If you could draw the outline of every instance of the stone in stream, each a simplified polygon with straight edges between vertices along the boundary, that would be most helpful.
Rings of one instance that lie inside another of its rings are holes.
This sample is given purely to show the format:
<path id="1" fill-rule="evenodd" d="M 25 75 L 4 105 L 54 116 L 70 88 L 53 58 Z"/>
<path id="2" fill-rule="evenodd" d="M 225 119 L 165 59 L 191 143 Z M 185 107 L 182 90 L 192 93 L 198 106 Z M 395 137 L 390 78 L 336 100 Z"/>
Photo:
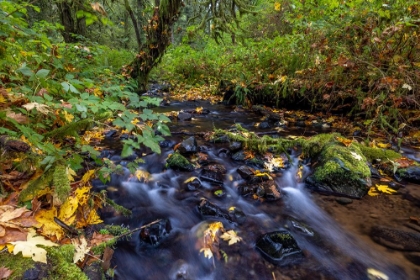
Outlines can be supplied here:
<path id="1" fill-rule="evenodd" d="M 192 114 L 184 112 L 179 112 L 178 115 L 178 119 L 181 121 L 191 121 L 192 117 Z"/>
<path id="2" fill-rule="evenodd" d="M 375 226 L 371 228 L 370 237 L 376 242 L 387 247 L 398 250 L 409 251 L 415 251 L 420 252 L 420 233 L 402 230 L 394 228 L 390 228 L 381 226 Z"/>
<path id="3" fill-rule="evenodd" d="M 260 198 L 267 201 L 275 201 L 280 199 L 281 197 L 280 189 L 277 185 L 274 180 L 270 180 L 268 181 L 263 182 L 256 184 L 244 184 L 239 186 L 238 190 L 239 194 L 245 197 L 250 195 L 253 196 L 255 195 Z"/>
<path id="4" fill-rule="evenodd" d="M 139 234 L 142 241 L 151 245 L 155 246 L 159 245 L 164 238 L 169 234 L 172 229 L 169 219 L 161 219 L 159 222 L 149 225 L 142 229 Z"/>
<path id="5" fill-rule="evenodd" d="M 259 237 L 256 242 L 256 248 L 271 262 L 278 265 L 287 265 L 292 264 L 298 262 L 303 259 L 303 254 L 297 243 L 293 237 L 289 232 L 284 230 L 266 233 Z"/>
<path id="6" fill-rule="evenodd" d="M 184 188 L 189 191 L 194 191 L 202 187 L 201 181 L 196 177 L 192 177 L 188 179 L 184 182 Z"/>
<path id="7" fill-rule="evenodd" d="M 371 173 L 368 165 L 366 159 L 358 147 L 351 145 L 346 147 L 341 144 L 333 143 L 324 146 L 320 153 L 318 165 L 311 176 L 307 177 L 305 181 L 309 187 L 319 192 L 355 198 L 362 198 L 367 192 L 371 184 L 370 178 Z"/>
<path id="8" fill-rule="evenodd" d="M 410 167 L 398 169 L 397 172 L 396 172 L 399 179 L 402 179 L 413 183 L 420 184 L 420 166 L 408 166 Z"/>
<path id="9" fill-rule="evenodd" d="M 205 166 L 200 173 L 200 178 L 207 181 L 218 184 L 223 184 L 224 179 L 226 172 L 226 168 L 221 164 L 211 164 L 206 166 Z"/>
<path id="10" fill-rule="evenodd" d="M 237 173 L 245 180 L 250 180 L 253 175 L 255 174 L 255 170 L 249 166 L 243 165 L 237 169 Z"/>
<path id="11" fill-rule="evenodd" d="M 232 220 L 228 213 L 216 205 L 212 203 L 205 199 L 202 199 L 199 204 L 197 208 L 200 215 L 204 218 L 223 218 L 230 222 L 232 222 Z"/>
<path id="12" fill-rule="evenodd" d="M 192 136 L 182 141 L 178 148 L 179 152 L 182 154 L 189 154 L 198 152 L 198 147 L 197 142 L 194 136 Z"/>
<path id="13" fill-rule="evenodd" d="M 228 148 L 230 148 L 228 149 L 232 152 L 235 152 L 241 149 L 242 147 L 242 143 L 237 141 L 234 141 L 230 143 Z"/>
<path id="14" fill-rule="evenodd" d="M 171 169 L 176 169 L 184 171 L 192 171 L 195 169 L 193 165 L 183 156 L 178 152 L 176 151 L 168 157 L 166 163 L 166 167 L 173 168 Z"/>

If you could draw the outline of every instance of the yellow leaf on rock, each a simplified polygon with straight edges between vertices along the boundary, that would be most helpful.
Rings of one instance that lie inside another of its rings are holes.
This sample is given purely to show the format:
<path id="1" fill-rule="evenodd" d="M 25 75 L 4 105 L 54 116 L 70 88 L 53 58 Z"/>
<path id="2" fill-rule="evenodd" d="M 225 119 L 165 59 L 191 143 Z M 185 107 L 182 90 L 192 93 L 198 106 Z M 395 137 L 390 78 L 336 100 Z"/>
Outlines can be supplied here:
<path id="1" fill-rule="evenodd" d="M 220 236 L 224 241 L 229 241 L 228 244 L 229 246 L 241 241 L 242 241 L 242 238 L 238 236 L 236 232 L 232 230 L 230 230 L 224 233 Z"/>
<path id="2" fill-rule="evenodd" d="M 66 173 L 69 181 L 72 182 L 74 181 L 74 177 L 72 176 L 77 176 L 76 172 L 72 169 L 69 167 L 66 168 Z"/>
<path id="3" fill-rule="evenodd" d="M 54 236 L 59 240 L 62 238 L 64 233 L 62 228 L 57 224 L 55 223 L 54 218 L 57 214 L 57 212 L 56 208 L 54 208 L 50 210 L 41 210 L 36 213 L 35 217 L 38 222 L 42 224 L 42 228 L 41 229 L 43 234 L 49 236 Z"/>
<path id="4" fill-rule="evenodd" d="M 211 259 L 213 256 L 213 254 L 210 248 L 206 247 L 204 248 L 203 248 L 199 251 L 202 252 L 203 252 L 205 257 L 209 259 Z"/>
<path id="5" fill-rule="evenodd" d="M 97 224 L 104 222 L 100 219 L 100 218 L 96 211 L 96 210 L 92 209 L 94 210 L 91 210 L 87 219 L 87 221 L 88 225 Z"/>
<path id="6" fill-rule="evenodd" d="M 27 236 L 27 241 L 22 241 L 10 242 L 14 245 L 13 254 L 15 255 L 22 251 L 22 257 L 31 257 L 35 261 L 40 262 L 47 263 L 47 259 L 46 257 L 47 253 L 45 249 L 36 246 L 41 245 L 50 247 L 53 246 L 59 246 L 52 241 L 47 240 L 42 236 L 35 236 L 36 234 L 34 230 L 31 230 Z"/>
<path id="7" fill-rule="evenodd" d="M 90 170 L 85 173 L 82 178 L 82 182 L 85 183 L 87 183 L 92 178 L 95 173 L 95 172 L 94 168 L 93 170 Z"/>
<path id="8" fill-rule="evenodd" d="M 78 188 L 75 190 L 75 194 L 78 200 L 78 202 L 81 206 L 85 205 L 88 201 L 89 199 L 89 195 L 90 187 L 85 186 L 85 187 Z"/>
<path id="9" fill-rule="evenodd" d="M 61 206 L 59 212 L 58 218 L 62 221 L 68 225 L 74 224 L 73 223 L 75 219 L 75 213 L 78 207 L 78 202 L 79 202 L 77 197 L 71 197 L 71 196 L 67 198 L 67 199 Z"/>

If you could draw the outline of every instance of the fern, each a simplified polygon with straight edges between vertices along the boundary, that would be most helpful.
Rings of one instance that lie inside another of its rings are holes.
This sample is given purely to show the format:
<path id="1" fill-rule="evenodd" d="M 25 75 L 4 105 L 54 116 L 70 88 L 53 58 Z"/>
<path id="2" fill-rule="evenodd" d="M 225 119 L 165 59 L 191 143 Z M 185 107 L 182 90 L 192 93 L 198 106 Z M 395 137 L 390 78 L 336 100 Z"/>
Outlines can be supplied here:
<path id="1" fill-rule="evenodd" d="M 67 136 L 78 136 L 78 132 L 84 130 L 88 129 L 91 124 L 94 121 L 91 119 L 86 119 L 70 123 L 54 130 L 46 133 L 43 135 L 47 138 L 61 138 L 61 139 Z"/>

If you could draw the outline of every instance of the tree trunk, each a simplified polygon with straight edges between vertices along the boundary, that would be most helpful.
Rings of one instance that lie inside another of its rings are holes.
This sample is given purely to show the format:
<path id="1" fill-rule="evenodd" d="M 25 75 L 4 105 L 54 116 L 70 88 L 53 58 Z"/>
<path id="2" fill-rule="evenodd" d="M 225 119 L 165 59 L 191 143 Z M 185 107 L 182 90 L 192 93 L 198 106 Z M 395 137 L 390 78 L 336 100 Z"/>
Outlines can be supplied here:
<path id="1" fill-rule="evenodd" d="M 160 2 L 159 0 L 155 0 L 155 5 L 153 15 L 145 27 L 146 39 L 146 43 L 140 46 L 139 51 L 134 60 L 130 65 L 130 76 L 138 81 L 139 92 L 143 92 L 147 90 L 148 77 L 150 72 L 159 62 L 163 55 L 166 49 L 171 44 L 171 28 L 178 18 L 182 4 L 182 0 L 163 0 Z"/>
<path id="2" fill-rule="evenodd" d="M 57 6 L 59 10 L 61 23 L 64 27 L 64 31 L 62 31 L 62 35 L 66 43 L 75 43 L 81 40 L 74 35 L 79 35 L 84 37 L 86 34 L 86 26 L 85 17 L 77 18 L 76 14 L 78 10 L 83 10 L 83 0 L 74 0 L 72 1 L 67 1 L 57 2 Z"/>

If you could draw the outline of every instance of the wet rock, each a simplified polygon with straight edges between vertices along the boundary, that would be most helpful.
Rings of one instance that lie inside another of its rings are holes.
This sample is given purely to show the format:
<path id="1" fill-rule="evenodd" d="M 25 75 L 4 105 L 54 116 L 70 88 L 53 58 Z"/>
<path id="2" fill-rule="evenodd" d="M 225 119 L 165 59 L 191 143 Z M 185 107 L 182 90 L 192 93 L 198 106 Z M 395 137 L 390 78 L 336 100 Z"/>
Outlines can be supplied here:
<path id="1" fill-rule="evenodd" d="M 193 165 L 183 156 L 180 153 L 176 152 L 169 156 L 166 163 L 166 167 L 168 167 L 174 169 L 186 171 L 192 171 L 195 169 Z"/>
<path id="2" fill-rule="evenodd" d="M 100 280 L 104 279 L 101 277 L 103 276 L 101 264 L 99 262 L 95 262 L 90 265 L 88 265 L 83 268 L 83 272 L 85 273 L 89 280 Z"/>
<path id="3" fill-rule="evenodd" d="M 373 178 L 380 179 L 382 177 L 377 169 L 375 168 L 370 164 L 368 164 L 369 168 L 371 172 L 371 177 Z"/>
<path id="4" fill-rule="evenodd" d="M 352 199 L 344 197 L 338 197 L 340 198 L 336 198 L 335 201 L 340 204 L 343 205 L 347 205 L 352 203 L 353 201 Z"/>
<path id="5" fill-rule="evenodd" d="M 245 161 L 245 160 L 247 157 L 244 151 L 242 150 L 240 151 L 239 151 L 235 153 L 232 155 L 232 159 L 235 161 Z"/>
<path id="6" fill-rule="evenodd" d="M 189 191 L 194 191 L 202 187 L 201 181 L 196 177 L 192 177 L 184 182 L 184 188 Z"/>
<path id="7" fill-rule="evenodd" d="M 231 218 L 227 212 L 221 209 L 221 208 L 205 199 L 202 199 L 199 204 L 197 208 L 198 208 L 198 211 L 203 218 L 223 218 L 230 222 L 232 221 Z"/>
<path id="8" fill-rule="evenodd" d="M 172 229 L 169 219 L 162 219 L 158 222 L 150 225 L 144 228 L 140 231 L 140 239 L 144 242 L 149 244 L 155 246 L 159 245 L 164 238 L 169 234 Z"/>
<path id="9" fill-rule="evenodd" d="M 285 230 L 280 231 L 270 232 L 263 235 L 258 238 L 256 244 L 256 248 L 270 261 L 276 264 L 281 265 L 287 265 L 295 263 L 299 261 L 303 258 L 303 254 L 297 243 L 291 234 Z"/>
<path id="10" fill-rule="evenodd" d="M 255 170 L 249 166 L 243 165 L 237 169 L 238 174 L 245 180 L 250 180 L 253 175 L 255 174 Z"/>
<path id="11" fill-rule="evenodd" d="M 397 170 L 397 174 L 398 178 L 411 182 L 415 183 L 420 184 L 420 166 L 410 166 L 406 168 L 402 168 Z"/>
<path id="12" fill-rule="evenodd" d="M 398 229 L 394 228 L 390 228 L 381 226 L 375 226 L 371 228 L 370 237 L 376 242 L 387 247 L 398 250 L 409 251 L 415 251 L 420 252 L 420 233 L 411 232 Z"/>
<path id="13" fill-rule="evenodd" d="M 245 163 L 250 166 L 260 169 L 264 169 L 265 165 L 264 161 L 261 158 L 257 157 L 253 157 L 253 158 L 246 160 L 246 162 Z"/>
<path id="14" fill-rule="evenodd" d="M 159 146 L 162 148 L 172 148 L 174 145 L 173 141 L 169 140 L 164 140 L 159 142 Z"/>
<path id="15" fill-rule="evenodd" d="M 246 220 L 246 216 L 244 212 L 240 209 L 236 207 L 231 207 L 229 210 L 230 217 L 232 217 L 233 221 L 239 224 L 243 224 Z"/>
<path id="16" fill-rule="evenodd" d="M 181 154 L 186 154 L 195 153 L 198 151 L 198 147 L 197 142 L 194 136 L 192 136 L 188 138 L 181 142 L 180 147 L 179 145 L 178 149 Z"/>
<path id="17" fill-rule="evenodd" d="M 306 178 L 306 182 L 308 186 L 322 193 L 328 193 L 342 196 L 346 196 L 356 198 L 361 198 L 366 194 L 371 184 L 370 178 L 371 174 L 370 170 L 365 158 L 360 150 L 355 146 L 346 147 L 340 144 L 331 143 L 324 146 L 320 153 L 319 164 L 312 175 Z"/>
<path id="18" fill-rule="evenodd" d="M 216 197 L 221 198 L 226 196 L 226 192 L 221 188 L 220 187 L 215 189 L 214 188 L 213 193 Z"/>
<path id="19" fill-rule="evenodd" d="M 47 264 L 39 263 L 35 263 L 34 267 L 25 271 L 23 275 L 23 280 L 30 280 L 43 279 L 47 277 L 48 275 L 48 268 Z"/>
<path id="20" fill-rule="evenodd" d="M 178 119 L 181 121 L 191 121 L 192 117 L 192 114 L 184 112 L 179 112 L 178 115 Z"/>
<path id="21" fill-rule="evenodd" d="M 229 150 L 225 148 L 222 148 L 217 151 L 217 155 L 220 157 L 227 157 L 230 153 L 230 151 Z"/>
<path id="22" fill-rule="evenodd" d="M 192 270 L 190 265 L 186 262 L 183 260 L 178 260 L 173 264 L 171 269 L 169 273 L 170 280 L 187 280 L 194 279 L 191 272 L 190 271 Z"/>
<path id="23" fill-rule="evenodd" d="M 211 164 L 206 166 L 205 166 L 200 173 L 200 178 L 207 181 L 218 184 L 223 184 L 224 179 L 226 172 L 226 168 L 221 164 Z"/>
<path id="24" fill-rule="evenodd" d="M 242 147 L 242 143 L 237 141 L 234 141 L 230 143 L 228 148 L 230 148 L 228 149 L 232 152 L 235 152 L 241 149 Z"/>
<path id="25" fill-rule="evenodd" d="M 420 252 L 406 252 L 408 253 L 404 253 L 405 258 L 407 259 L 414 264 L 418 266 L 420 266 Z"/>
<path id="26" fill-rule="evenodd" d="M 315 234 L 313 230 L 307 225 L 304 223 L 293 218 L 289 218 L 287 224 L 288 224 L 290 229 L 295 232 L 296 231 L 300 232 L 308 236 L 314 236 Z"/>
<path id="27" fill-rule="evenodd" d="M 117 135 L 118 131 L 116 130 L 110 130 L 104 134 L 105 138 L 111 138 Z"/>
<path id="28" fill-rule="evenodd" d="M 272 180 L 264 182 L 263 182 L 259 184 L 246 184 L 239 186 L 238 190 L 240 195 L 245 196 L 245 197 L 251 195 L 256 195 L 260 198 L 269 201 L 273 201 L 277 200 L 281 198 L 281 194 L 279 189 L 276 183 Z"/>
<path id="29" fill-rule="evenodd" d="M 269 123 L 267 122 L 261 122 L 260 124 L 259 122 L 258 128 L 261 129 L 267 129 L 271 127 Z"/>
<path id="30" fill-rule="evenodd" d="M 222 135 L 222 136 L 214 138 L 213 141 L 215 143 L 226 143 L 230 142 L 230 140 L 228 136 L 226 135 Z"/>
<path id="31" fill-rule="evenodd" d="M 248 182 L 250 184 L 257 184 L 268 181 L 273 180 L 273 178 L 267 173 L 258 173 L 258 174 L 251 176 L 251 177 Z"/>

